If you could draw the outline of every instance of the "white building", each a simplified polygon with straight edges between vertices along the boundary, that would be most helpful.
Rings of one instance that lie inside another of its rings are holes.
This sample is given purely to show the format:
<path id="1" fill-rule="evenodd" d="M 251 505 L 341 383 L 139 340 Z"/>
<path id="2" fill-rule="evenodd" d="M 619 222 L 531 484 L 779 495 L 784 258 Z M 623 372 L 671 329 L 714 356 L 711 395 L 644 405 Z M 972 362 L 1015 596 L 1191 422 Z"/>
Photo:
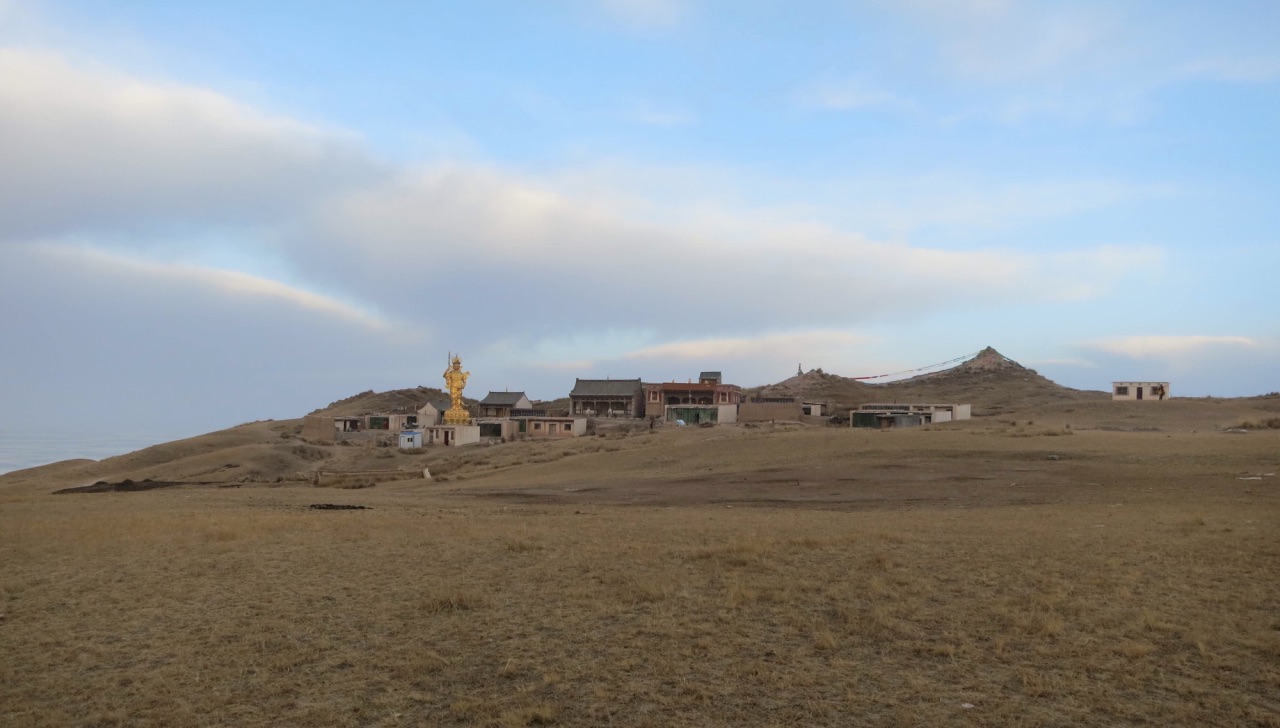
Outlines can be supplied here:
<path id="1" fill-rule="evenodd" d="M 1117 381 L 1112 383 L 1113 389 L 1112 401 L 1131 401 L 1154 400 L 1158 401 L 1170 398 L 1169 382 L 1135 381 Z"/>
<path id="2" fill-rule="evenodd" d="M 439 425 L 425 428 L 424 440 L 426 445 L 454 447 L 476 444 L 481 442 L 480 429 L 479 425 Z"/>
<path id="3" fill-rule="evenodd" d="M 971 419 L 971 404 L 965 404 L 891 403 L 863 404 L 856 412 L 872 412 L 918 414 L 925 416 L 925 422 L 934 424 L 946 422 Z"/>

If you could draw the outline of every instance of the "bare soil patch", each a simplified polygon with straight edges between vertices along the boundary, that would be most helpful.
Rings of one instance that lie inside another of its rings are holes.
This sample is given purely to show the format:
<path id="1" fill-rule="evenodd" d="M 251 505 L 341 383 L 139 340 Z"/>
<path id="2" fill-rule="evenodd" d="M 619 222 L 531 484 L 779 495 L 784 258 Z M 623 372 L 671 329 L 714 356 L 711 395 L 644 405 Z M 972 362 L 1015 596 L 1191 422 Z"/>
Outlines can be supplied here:
<path id="1" fill-rule="evenodd" d="M 368 506 L 348 504 L 319 503 L 321 504 L 312 504 L 308 507 L 313 510 L 368 510 Z"/>
<path id="2" fill-rule="evenodd" d="M 100 481 L 91 485 L 61 489 L 52 492 L 57 494 L 92 493 L 121 492 L 136 492 L 189 485 L 194 483 L 183 483 L 171 481 L 157 481 L 146 479 L 136 482 L 132 480 L 126 479 L 119 482 L 111 483 Z"/>
<path id="3" fill-rule="evenodd" d="M 608 452 L 585 452 L 529 467 L 459 470 L 461 482 L 442 484 L 440 495 L 459 499 L 478 498 L 542 503 L 671 506 L 705 505 L 776 506 L 831 509 L 984 508 L 1014 505 L 1095 502 L 1102 500 L 1147 501 L 1168 490 L 1171 471 L 1190 487 L 1211 487 L 1199 497 L 1216 498 L 1216 487 L 1234 487 L 1240 474 L 1275 471 L 1280 454 L 1268 454 L 1262 444 L 1219 434 L 1085 431 L 1063 435 L 1059 430 L 1001 426 L 883 433 L 834 428 L 719 431 L 716 435 L 686 431 L 662 433 L 648 445 Z"/>

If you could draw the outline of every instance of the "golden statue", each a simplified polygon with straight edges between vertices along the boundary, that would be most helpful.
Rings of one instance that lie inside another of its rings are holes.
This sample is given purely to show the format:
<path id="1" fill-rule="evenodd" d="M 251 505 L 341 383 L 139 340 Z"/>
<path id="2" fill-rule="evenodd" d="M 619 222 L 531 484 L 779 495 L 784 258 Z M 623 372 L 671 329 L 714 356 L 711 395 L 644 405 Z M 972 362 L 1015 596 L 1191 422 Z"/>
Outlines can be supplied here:
<path id="1" fill-rule="evenodd" d="M 443 374 L 451 400 L 450 409 L 446 411 L 443 418 L 444 424 L 461 425 L 470 424 L 471 420 L 470 416 L 463 404 L 462 393 L 469 376 L 469 372 L 463 372 L 460 357 L 456 355 L 450 355 L 450 365 Z"/>

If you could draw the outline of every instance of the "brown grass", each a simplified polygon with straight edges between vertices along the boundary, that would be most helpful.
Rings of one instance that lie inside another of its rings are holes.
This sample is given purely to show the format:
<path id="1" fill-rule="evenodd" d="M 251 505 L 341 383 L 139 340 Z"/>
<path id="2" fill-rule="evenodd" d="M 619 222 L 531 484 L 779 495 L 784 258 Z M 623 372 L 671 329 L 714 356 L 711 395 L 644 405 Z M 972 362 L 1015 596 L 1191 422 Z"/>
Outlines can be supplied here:
<path id="1" fill-rule="evenodd" d="M 1272 417 L 1267 419 L 1257 420 L 1250 420 L 1242 422 L 1236 426 L 1236 428 L 1253 430 L 1270 429 L 1280 429 L 1280 417 Z"/>
<path id="2" fill-rule="evenodd" d="M 1280 564 L 1280 494 L 1274 477 L 1239 481 L 1241 473 L 1275 473 L 1280 432 L 1250 435 L 1081 432 L 1052 442 L 970 431 L 903 433 L 716 429 L 488 449 L 481 464 L 462 453 L 446 454 L 461 484 L 389 483 L 358 491 L 290 487 L 194 488 L 84 495 L 0 492 L 0 723 L 7 726 L 776 725 L 1280 725 L 1280 620 L 1274 576 Z M 363 511 L 312 511 L 320 492 L 326 501 L 373 506 Z M 827 499 L 787 499 L 810 485 Z"/>

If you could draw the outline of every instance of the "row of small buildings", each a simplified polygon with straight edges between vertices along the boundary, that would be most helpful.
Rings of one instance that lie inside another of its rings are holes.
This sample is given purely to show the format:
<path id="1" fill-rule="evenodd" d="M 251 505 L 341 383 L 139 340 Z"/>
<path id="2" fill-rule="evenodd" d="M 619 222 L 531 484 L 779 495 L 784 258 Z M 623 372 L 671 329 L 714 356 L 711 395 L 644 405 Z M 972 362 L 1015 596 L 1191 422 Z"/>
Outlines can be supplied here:
<path id="1" fill-rule="evenodd" d="M 658 421 L 680 421 L 688 423 L 726 423 L 738 421 L 739 406 L 743 401 L 742 388 L 737 385 L 725 384 L 719 371 L 700 372 L 697 382 L 690 380 L 686 382 L 645 383 L 638 379 L 611 380 L 577 379 L 569 395 L 571 415 L 589 417 L 612 418 L 646 418 Z"/>
<path id="2" fill-rule="evenodd" d="M 352 416 L 326 415 L 309 415 L 304 418 L 302 438 L 319 442 L 394 442 L 401 448 L 410 449 L 433 445 L 460 446 L 480 443 L 485 440 L 507 440 L 519 437 L 536 438 L 552 438 L 575 437 L 586 433 L 586 418 L 559 415 L 535 408 L 522 392 L 491 392 L 479 405 L 480 415 L 467 425 L 445 424 L 444 415 L 449 408 L 449 400 L 429 401 L 411 413 L 393 413 Z"/>
<path id="3" fill-rule="evenodd" d="M 796 397 L 746 397 L 741 386 L 724 383 L 720 371 L 703 371 L 696 381 L 646 383 L 639 379 L 611 380 L 577 379 L 569 397 L 571 415 L 598 418 L 645 418 L 653 421 L 692 425 L 789 420 L 801 421 L 807 417 L 818 421 L 828 414 L 825 403 L 804 401 Z"/>
<path id="4" fill-rule="evenodd" d="M 703 371 L 695 381 L 646 383 L 639 379 L 575 379 L 567 410 L 552 411 L 536 407 L 523 391 L 491 391 L 474 407 L 474 419 L 467 425 L 444 424 L 444 414 L 449 408 L 449 400 L 429 401 L 414 411 L 351 416 L 309 415 L 304 419 L 303 438 L 319 442 L 369 441 L 415 448 L 430 445 L 459 446 L 488 441 L 508 441 L 514 439 L 571 438 L 587 434 L 587 419 L 644 419 L 688 425 L 725 424 L 740 422 L 789 421 L 826 422 L 826 403 L 806 402 L 796 397 L 745 397 L 741 386 L 724 383 L 720 371 Z M 852 427 L 891 429 L 970 419 L 972 410 L 969 404 L 873 403 L 848 412 L 848 424 Z M 1113 382 L 1112 399 L 1161 401 L 1169 397 L 1169 382 Z"/>
<path id="5" fill-rule="evenodd" d="M 745 397 L 741 386 L 723 383 L 721 371 L 703 371 L 696 381 L 647 383 L 639 379 L 575 379 L 567 410 L 553 411 L 535 407 L 523 391 L 491 391 L 474 408 L 475 419 L 468 425 L 446 425 L 442 418 L 449 405 L 447 400 L 425 402 L 417 411 L 354 416 L 310 415 L 304 419 L 303 437 L 309 440 L 335 442 L 359 440 L 394 442 L 404 449 L 432 445 L 459 446 L 488 441 L 507 441 L 515 439 L 570 438 L 587 434 L 587 419 L 644 419 L 688 425 L 725 424 L 740 422 L 787 421 L 825 422 L 826 404 L 792 397 Z M 970 419 L 972 410 L 969 404 L 873 403 L 848 412 L 848 422 L 851 427 L 890 429 Z M 1169 382 L 1114 382 L 1113 400 L 1163 400 L 1169 397 Z"/>
<path id="6" fill-rule="evenodd" d="M 466 425 L 446 424 L 443 417 L 450 404 L 445 400 L 427 402 L 414 411 L 346 416 L 338 415 L 309 415 L 304 418 L 303 438 L 320 442 L 376 442 L 410 448 L 432 445 L 459 446 L 488 441 L 576 437 L 586 433 L 588 419 L 635 419 L 691 425 L 722 424 L 776 420 L 800 420 L 812 416 L 818 422 L 825 413 L 825 405 L 789 397 L 745 399 L 741 386 L 724 383 L 720 371 L 703 371 L 696 381 L 647 383 L 639 379 L 577 379 L 569 395 L 569 408 L 556 411 L 536 407 L 523 391 L 491 391 L 472 408 L 473 420 Z"/>

